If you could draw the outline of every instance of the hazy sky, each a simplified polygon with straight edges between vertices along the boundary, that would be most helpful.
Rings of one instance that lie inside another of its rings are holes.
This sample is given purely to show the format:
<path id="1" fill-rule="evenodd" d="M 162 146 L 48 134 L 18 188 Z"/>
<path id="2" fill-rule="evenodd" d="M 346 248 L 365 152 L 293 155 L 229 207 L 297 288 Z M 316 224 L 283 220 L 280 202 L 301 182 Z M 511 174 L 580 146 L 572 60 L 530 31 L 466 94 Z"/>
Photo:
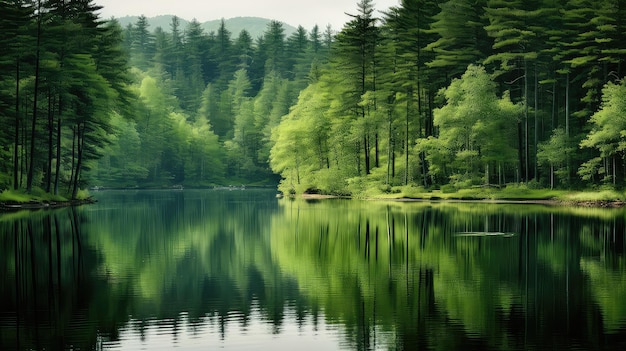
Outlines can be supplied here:
<path id="1" fill-rule="evenodd" d="M 126 15 L 144 15 L 148 17 L 171 14 L 189 20 L 195 18 L 200 22 L 217 19 L 245 16 L 251 16 L 262 17 L 281 21 L 293 26 L 302 25 L 307 30 L 318 24 L 322 30 L 329 23 L 334 30 L 340 30 L 349 19 L 344 13 L 356 14 L 358 0 L 95 0 L 95 3 L 104 7 L 100 12 L 102 18 L 107 19 L 111 17 L 122 17 Z M 385 10 L 392 6 L 397 6 L 400 0 L 373 0 L 377 10 Z M 375 16 L 381 15 L 376 11 Z"/>

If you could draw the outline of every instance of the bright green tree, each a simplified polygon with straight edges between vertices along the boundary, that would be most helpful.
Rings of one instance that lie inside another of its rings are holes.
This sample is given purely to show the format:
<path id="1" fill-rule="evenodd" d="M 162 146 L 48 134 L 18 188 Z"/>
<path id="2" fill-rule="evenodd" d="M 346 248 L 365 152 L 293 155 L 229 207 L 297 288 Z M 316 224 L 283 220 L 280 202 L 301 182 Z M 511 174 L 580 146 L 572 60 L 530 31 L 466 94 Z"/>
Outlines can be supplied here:
<path id="1" fill-rule="evenodd" d="M 280 189 L 286 193 L 301 193 L 310 189 L 316 189 L 326 192 L 334 192 L 345 191 L 346 184 L 344 175 L 341 171 L 339 156 L 342 152 L 342 148 L 337 145 L 333 147 L 331 135 L 331 121 L 328 114 L 329 102 L 327 93 L 320 83 L 313 83 L 301 92 L 297 103 L 282 120 L 279 125 L 272 129 L 272 146 L 269 159 L 273 171 L 281 175 L 282 179 Z"/>
<path id="2" fill-rule="evenodd" d="M 591 148 L 596 150 L 600 158 L 594 158 L 584 163 L 578 173 L 587 181 L 597 174 L 604 176 L 604 181 L 609 181 L 616 185 L 618 176 L 623 177 L 623 173 L 624 153 L 626 149 L 626 85 L 623 80 L 620 84 L 608 83 L 603 90 L 603 99 L 601 108 L 590 118 L 591 130 L 581 142 L 581 147 Z"/>
<path id="3" fill-rule="evenodd" d="M 511 161 L 516 151 L 515 146 L 515 123 L 520 116 L 521 111 L 519 105 L 513 105 L 507 93 L 499 99 L 496 94 L 496 85 L 483 67 L 470 65 L 464 75 L 459 79 L 453 80 L 451 84 L 443 93 L 447 103 L 441 108 L 435 110 L 434 121 L 440 132 L 438 140 L 451 155 L 440 160 L 452 159 L 452 165 L 438 165 L 439 169 L 448 168 L 450 172 L 449 176 L 452 182 L 464 186 L 479 182 L 481 172 L 484 171 L 482 178 L 483 183 L 489 184 L 493 174 L 490 170 L 498 169 L 498 184 L 503 183 L 504 176 L 501 172 L 511 165 Z M 437 161 L 434 157 L 429 156 L 431 164 Z"/>

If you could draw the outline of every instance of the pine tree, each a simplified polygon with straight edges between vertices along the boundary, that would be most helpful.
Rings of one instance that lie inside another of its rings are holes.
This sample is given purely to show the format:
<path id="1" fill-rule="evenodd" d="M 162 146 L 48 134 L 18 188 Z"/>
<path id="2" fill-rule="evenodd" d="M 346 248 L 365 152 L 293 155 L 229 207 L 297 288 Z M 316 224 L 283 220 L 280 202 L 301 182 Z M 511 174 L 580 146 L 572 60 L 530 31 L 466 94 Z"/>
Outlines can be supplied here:
<path id="1" fill-rule="evenodd" d="M 538 175 L 531 173 L 531 157 L 534 161 L 537 157 L 531 154 L 530 124 L 529 111 L 530 101 L 529 85 L 531 81 L 531 72 L 536 72 L 530 68 L 537 65 L 537 61 L 545 40 L 541 35 L 541 27 L 536 24 L 541 23 L 541 19 L 549 15 L 553 9 L 547 7 L 542 9 L 540 1 L 523 2 L 519 1 L 511 2 L 496 0 L 490 0 L 486 9 L 489 25 L 485 27 L 489 35 L 494 38 L 493 53 L 485 60 L 485 64 L 500 64 L 495 67 L 496 74 L 504 82 L 508 84 L 519 83 L 519 93 L 512 98 L 522 100 L 525 105 L 525 114 L 518 127 L 520 135 L 518 148 L 519 168 L 523 181 L 529 181 Z"/>
<path id="2" fill-rule="evenodd" d="M 146 71 L 151 65 L 151 61 L 155 52 L 154 36 L 149 30 L 149 24 L 147 18 L 141 14 L 134 26 L 130 28 L 131 44 L 130 50 L 132 60 L 131 64 L 140 69 Z"/>
<path id="3" fill-rule="evenodd" d="M 306 55 L 309 44 L 308 34 L 302 26 L 299 26 L 296 31 L 286 40 L 286 59 L 287 61 L 285 69 L 288 73 L 287 78 L 295 80 L 307 82 L 305 80 L 310 68 L 310 64 L 307 59 Z"/>
<path id="4" fill-rule="evenodd" d="M 194 20 L 186 27 L 184 48 L 185 56 L 184 62 L 185 72 L 185 85 L 182 87 L 177 87 L 181 90 L 179 94 L 182 98 L 180 102 L 182 109 L 192 114 L 196 113 L 200 105 L 201 96 L 208 82 L 205 73 L 208 69 L 209 61 L 207 58 L 208 52 L 208 48 L 207 39 L 199 22 Z"/>
<path id="5" fill-rule="evenodd" d="M 233 56 L 235 57 L 237 65 L 236 64 L 237 69 L 248 69 L 252 60 L 253 52 L 254 54 L 253 45 L 253 41 L 248 31 L 242 30 L 236 40 L 234 44 L 234 51 Z"/>
<path id="6" fill-rule="evenodd" d="M 487 56 L 491 49 L 492 42 L 484 28 L 487 24 L 483 9 L 487 4 L 487 0 L 474 1 L 470 0 L 450 0 L 439 5 L 441 11 L 433 16 L 434 21 L 430 27 L 430 31 L 436 35 L 437 39 L 424 47 L 425 51 L 434 51 L 433 60 L 427 63 L 428 67 L 445 73 L 446 82 L 463 74 L 469 65 L 480 63 Z"/>
<path id="7" fill-rule="evenodd" d="M 220 86 L 225 86 L 229 80 L 230 80 L 237 69 L 233 49 L 233 44 L 231 38 L 231 32 L 226 27 L 225 22 L 222 18 L 215 40 L 215 44 L 213 47 L 213 58 L 217 63 L 218 81 Z"/>
<path id="8" fill-rule="evenodd" d="M 402 1 L 400 7 L 393 7 L 386 13 L 384 29 L 387 33 L 384 45 L 387 49 L 387 54 L 394 56 L 389 57 L 387 67 L 394 67 L 392 80 L 396 80 L 395 87 L 389 94 L 397 94 L 402 101 L 393 101 L 404 106 L 402 133 L 398 137 L 398 143 L 404 154 L 404 176 L 403 183 L 408 184 L 410 177 L 410 151 L 412 147 L 413 140 L 434 134 L 432 114 L 434 96 L 441 86 L 441 79 L 437 78 L 436 71 L 429 69 L 426 64 L 434 59 L 432 51 L 424 49 L 427 45 L 435 40 L 435 35 L 430 29 L 434 16 L 439 9 L 434 1 Z M 425 186 L 427 182 L 425 162 L 422 155 L 421 165 L 422 180 Z M 391 156 L 391 173 L 395 174 L 395 151 Z"/>
<path id="9" fill-rule="evenodd" d="M 369 126 L 365 123 L 366 111 L 365 107 L 359 105 L 362 95 L 369 91 L 376 91 L 376 78 L 375 53 L 379 35 L 379 30 L 376 24 L 377 18 L 373 17 L 374 8 L 372 0 L 363 0 L 358 3 L 358 15 L 350 15 L 353 19 L 347 23 L 337 37 L 336 52 L 334 56 L 334 65 L 339 74 L 347 82 L 344 101 L 344 108 L 352 114 L 352 118 L 349 123 L 353 124 L 360 135 L 355 141 L 358 150 L 362 150 L 362 158 L 357 153 L 356 162 L 357 173 L 369 174 L 371 169 L 371 144 L 374 131 L 370 130 Z M 364 168 L 361 167 L 361 160 L 364 160 Z"/>

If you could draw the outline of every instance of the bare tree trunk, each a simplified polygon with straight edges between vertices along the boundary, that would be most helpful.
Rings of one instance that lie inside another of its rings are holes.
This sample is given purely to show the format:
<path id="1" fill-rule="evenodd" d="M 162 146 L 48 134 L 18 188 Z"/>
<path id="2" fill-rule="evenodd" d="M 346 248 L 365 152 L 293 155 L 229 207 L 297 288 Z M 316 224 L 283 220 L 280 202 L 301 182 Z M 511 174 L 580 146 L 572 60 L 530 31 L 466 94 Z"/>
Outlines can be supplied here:
<path id="1" fill-rule="evenodd" d="M 77 155 L 76 168 L 74 177 L 74 181 L 72 193 L 72 199 L 76 199 L 79 187 L 81 172 L 83 155 L 84 143 L 84 125 L 79 124 L 77 127 Z"/>
<path id="2" fill-rule="evenodd" d="M 566 142 L 569 143 L 570 132 L 569 129 L 570 107 L 570 73 L 568 72 L 566 76 L 566 105 L 565 120 Z M 566 161 L 567 177 L 568 185 L 570 180 L 570 168 L 569 155 L 566 155 Z"/>
<path id="3" fill-rule="evenodd" d="M 364 156 L 365 162 L 365 173 L 366 175 L 370 174 L 370 159 L 369 142 L 369 138 L 366 132 L 364 132 L 363 139 Z"/>
<path id="4" fill-rule="evenodd" d="M 389 109 L 388 114 L 388 142 L 387 161 L 387 165 L 386 184 L 390 185 L 390 181 L 391 167 L 392 157 L 391 155 L 393 151 L 392 149 L 393 145 L 392 136 L 392 114 L 391 109 Z"/>
<path id="5" fill-rule="evenodd" d="M 538 105 L 538 82 L 537 63 L 535 63 L 534 76 L 534 117 L 535 121 L 534 140 L 534 146 L 533 150 L 534 156 L 534 178 L 538 180 L 539 178 L 538 169 L 537 154 L 538 140 L 539 136 L 538 132 L 539 128 Z"/>
<path id="6" fill-rule="evenodd" d="M 48 141 L 47 146 L 48 150 L 46 168 L 45 189 L 47 193 L 51 193 L 52 173 L 53 148 L 54 144 L 53 142 L 54 130 L 54 112 L 52 100 L 51 91 L 48 86 Z"/>
<path id="7" fill-rule="evenodd" d="M 529 126 L 528 115 L 529 111 L 528 98 L 528 73 L 527 62 L 524 58 L 524 168 L 525 182 L 528 182 L 530 180 L 529 173 Z"/>
<path id="8" fill-rule="evenodd" d="M 35 157 L 35 144 L 37 112 L 39 81 L 40 80 L 39 73 L 40 69 L 41 33 L 41 0 L 38 0 L 37 5 L 37 37 L 36 42 L 35 65 L 35 70 L 34 89 L 31 134 L 28 172 L 27 179 L 27 191 L 31 193 L 33 184 Z"/>
<path id="9" fill-rule="evenodd" d="M 379 152 L 380 154 L 379 145 L 379 135 L 377 131 L 375 134 L 375 166 L 376 168 L 380 167 L 380 159 Z"/>
<path id="10" fill-rule="evenodd" d="M 15 96 L 15 124 L 14 135 L 13 166 L 13 185 L 16 190 L 19 188 L 19 148 L 20 126 L 20 96 L 19 92 L 20 88 L 20 59 L 18 56 L 16 59 L 16 73 Z"/>
<path id="11" fill-rule="evenodd" d="M 409 96 L 411 95 L 407 95 L 407 102 L 405 120 L 405 143 L 404 147 L 405 163 L 405 171 L 404 186 L 408 185 L 409 173 L 409 149 L 408 151 L 409 143 L 409 111 L 410 101 Z"/>
<path id="12" fill-rule="evenodd" d="M 59 97 L 59 103 L 58 101 L 59 106 L 57 120 L 57 127 L 56 150 L 56 164 L 55 173 L 54 190 L 54 194 L 58 196 L 59 190 L 60 169 L 61 161 L 61 138 L 62 118 L 61 113 L 62 115 L 62 102 L 63 102 L 61 97 Z"/>
<path id="13" fill-rule="evenodd" d="M 76 127 L 72 127 L 72 144 L 71 159 L 70 176 L 68 186 L 68 192 L 71 192 L 71 188 L 74 180 L 75 174 L 76 151 L 77 128 Z"/>

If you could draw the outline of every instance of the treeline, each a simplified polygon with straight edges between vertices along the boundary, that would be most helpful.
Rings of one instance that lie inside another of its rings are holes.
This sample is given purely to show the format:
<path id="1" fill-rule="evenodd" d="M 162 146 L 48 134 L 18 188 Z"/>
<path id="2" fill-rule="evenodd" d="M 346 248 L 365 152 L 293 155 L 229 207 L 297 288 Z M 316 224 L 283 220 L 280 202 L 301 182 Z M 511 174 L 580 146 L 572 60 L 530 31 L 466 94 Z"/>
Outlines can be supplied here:
<path id="1" fill-rule="evenodd" d="M 361 193 L 372 189 L 401 192 L 400 187 L 449 188 L 516 183 L 546 187 L 623 186 L 626 169 L 624 158 L 626 121 L 624 105 L 623 62 L 626 51 L 626 5 L 622 1 L 550 0 L 516 1 L 488 0 L 405 0 L 381 14 L 375 14 L 372 0 L 360 0 L 350 21 L 339 31 L 300 28 L 287 37 L 280 22 L 272 21 L 259 39 L 246 32 L 231 34 L 223 22 L 217 32 L 205 33 L 195 20 L 182 29 L 176 16 L 168 28 L 149 28 L 145 17 L 124 29 L 114 20 L 102 21 L 92 1 L 0 1 L 1 11 L 0 94 L 0 187 L 74 195 L 86 185 L 121 187 L 206 186 L 244 183 L 269 184 L 281 181 L 281 190 L 293 192 Z"/>
<path id="2" fill-rule="evenodd" d="M 525 183 L 530 186 L 576 187 L 603 184 L 622 187 L 624 180 L 625 87 L 622 81 L 626 48 L 626 2 L 615 0 L 591 1 L 579 0 L 553 1 L 452 0 L 448 1 L 404 0 L 376 19 L 372 0 L 360 0 L 356 13 L 336 37 L 330 61 L 321 75 L 302 92 L 298 101 L 273 134 L 275 144 L 271 152 L 271 167 L 283 176 L 283 190 L 299 192 L 312 189 L 330 192 L 362 192 L 374 188 L 384 191 L 394 191 L 404 185 L 453 188 L 490 184 Z"/>
<path id="3" fill-rule="evenodd" d="M 146 16 L 140 16 L 136 22 L 123 29 L 123 48 L 128 54 L 134 81 L 132 87 L 138 99 L 132 116 L 114 115 L 113 122 L 118 131 L 113 142 L 92 173 L 94 183 L 106 186 L 160 186 L 180 184 L 197 187 L 234 184 L 267 184 L 276 185 L 279 179 L 270 168 L 268 160 L 271 146 L 271 130 L 296 101 L 299 93 L 309 82 L 311 72 L 316 72 L 327 60 L 332 40 L 332 30 L 328 27 L 322 33 L 317 26 L 308 31 L 301 27 L 287 37 L 282 22 L 271 21 L 262 36 L 253 39 L 245 29 L 234 36 L 222 22 L 217 32 L 205 33 L 196 19 L 181 29 L 179 18 L 173 17 L 169 28 L 149 28 Z"/>
<path id="4" fill-rule="evenodd" d="M 122 41 L 121 30 L 112 24 L 99 21 L 96 13 L 99 8 L 90 1 L 72 1 L 52 0 L 23 1 L 0 1 L 0 48 L 0 145 L 0 188 L 23 188 L 30 192 L 41 189 L 49 193 L 68 195 L 75 198 L 84 180 L 85 170 L 89 168 L 90 161 L 98 157 L 112 130 L 109 122 L 111 110 L 121 110 L 129 106 L 127 88 L 128 81 L 126 59 L 121 46 Z"/>
<path id="5" fill-rule="evenodd" d="M 79 189 L 89 186 L 126 187 L 161 187 L 179 184 L 198 186 L 245 183 L 276 184 L 278 180 L 269 167 L 270 132 L 297 99 L 299 91 L 307 85 L 309 72 L 326 61 L 333 33 L 329 27 L 323 32 L 317 27 L 308 32 L 302 27 L 287 38 L 281 23 L 272 21 L 261 38 L 253 38 L 244 30 L 234 38 L 223 23 L 217 33 L 204 33 L 198 22 L 193 20 L 185 29 L 180 27 L 178 18 L 173 18 L 170 28 L 149 30 L 145 16 L 140 17 L 136 24 L 123 28 L 113 19 L 104 21 L 98 17 L 99 6 L 90 1 L 0 1 L 0 26 L 3 50 L 0 54 L 1 97 L 0 130 L 0 189 L 20 189 L 76 197 Z"/>

